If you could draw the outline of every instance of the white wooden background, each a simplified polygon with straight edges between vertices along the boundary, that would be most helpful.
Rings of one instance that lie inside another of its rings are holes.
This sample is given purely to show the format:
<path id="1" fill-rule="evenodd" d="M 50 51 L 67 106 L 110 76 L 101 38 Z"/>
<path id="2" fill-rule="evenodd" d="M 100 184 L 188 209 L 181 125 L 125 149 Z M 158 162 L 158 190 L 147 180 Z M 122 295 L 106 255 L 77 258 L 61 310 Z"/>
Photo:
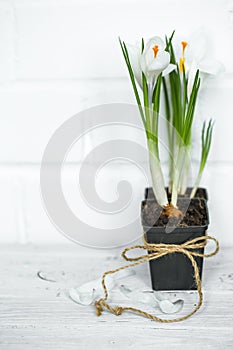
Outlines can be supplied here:
<path id="1" fill-rule="evenodd" d="M 211 82 L 203 113 L 206 118 L 212 117 L 216 120 L 215 139 L 209 164 L 202 184 L 207 186 L 210 192 L 211 230 L 220 240 L 222 245 L 233 244 L 232 225 L 229 219 L 232 211 L 233 140 L 232 136 L 233 120 L 233 63 L 232 59 L 233 15 L 233 2 L 222 0 L 180 0 L 175 2 L 171 0 L 97 0 L 0 0 L 0 195 L 0 242 L 62 243 L 67 241 L 54 228 L 47 217 L 42 206 L 39 188 L 39 172 L 41 157 L 49 139 L 58 126 L 68 118 L 83 109 L 99 104 L 111 102 L 135 102 L 117 39 L 119 35 L 128 42 L 133 42 L 142 36 L 149 37 L 158 34 L 170 33 L 175 28 L 179 36 L 187 35 L 201 27 L 206 28 L 213 40 L 216 58 L 223 62 L 226 68 L 225 75 Z M 83 150 L 70 160 L 75 163 L 79 161 Z M 142 190 L 139 182 L 136 191 Z M 129 163 L 128 171 L 129 175 L 132 167 Z M 66 180 L 69 187 L 69 175 Z"/>
<path id="2" fill-rule="evenodd" d="M 85 249 L 80 249 L 74 245 L 68 247 L 63 245 L 46 246 L 39 246 L 35 247 L 26 245 L 20 247 L 10 246 L 1 246 L 0 251 L 0 297 L 0 350 L 55 350 L 60 349 L 69 350 L 73 349 L 86 350 L 132 349 L 139 350 L 144 349 L 181 350 L 185 349 L 196 350 L 231 350 L 233 342 L 233 317 L 232 312 L 233 302 L 232 293 L 233 285 L 232 262 L 232 249 L 227 248 L 221 250 L 218 256 L 205 260 L 204 267 L 203 285 L 204 293 L 204 304 L 200 311 L 192 317 L 180 323 L 163 324 L 126 312 L 120 316 L 116 316 L 105 311 L 101 316 L 97 317 L 93 306 L 83 306 L 76 304 L 68 298 L 68 289 L 99 277 L 103 271 L 117 267 L 123 262 L 119 259 L 119 251 L 101 252 Z M 191 292 L 168 292 L 167 295 L 171 300 L 184 299 L 184 307 L 179 316 L 191 311 L 197 301 L 197 292 Z M 132 302 L 125 298 L 115 289 L 110 294 L 111 304 L 132 306 Z M 149 288 L 150 287 L 147 263 L 136 268 L 138 277 L 142 278 Z M 141 304 L 136 306 L 153 313 L 163 318 L 171 318 L 178 315 L 164 315 L 157 309 L 153 310 Z M 51 277 L 57 282 L 50 282 L 39 279 L 37 275 L 39 270 Z M 129 280 L 122 282 L 130 288 L 136 287 Z"/>

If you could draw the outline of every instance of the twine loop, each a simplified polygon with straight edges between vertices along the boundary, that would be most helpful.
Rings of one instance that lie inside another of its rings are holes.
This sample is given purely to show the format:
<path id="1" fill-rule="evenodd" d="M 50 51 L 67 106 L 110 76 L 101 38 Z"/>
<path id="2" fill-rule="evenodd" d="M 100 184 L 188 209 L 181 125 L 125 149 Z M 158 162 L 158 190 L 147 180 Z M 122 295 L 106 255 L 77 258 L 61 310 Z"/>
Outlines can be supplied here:
<path id="1" fill-rule="evenodd" d="M 201 287 L 201 281 L 199 271 L 195 257 L 204 257 L 206 258 L 211 257 L 217 254 L 219 250 L 219 242 L 214 237 L 208 236 L 201 236 L 181 244 L 165 244 L 163 243 L 155 244 L 147 242 L 144 233 L 143 237 L 144 245 L 136 245 L 131 247 L 125 248 L 121 255 L 127 261 L 132 262 L 132 263 L 104 273 L 102 277 L 102 285 L 104 292 L 104 297 L 94 303 L 96 310 L 96 315 L 99 316 L 103 313 L 103 307 L 116 315 L 121 315 L 123 311 L 130 311 L 139 314 L 155 321 L 165 323 L 178 322 L 186 319 L 193 315 L 201 307 L 203 300 L 203 295 Z M 106 302 L 108 298 L 108 293 L 105 281 L 105 277 L 110 274 L 113 274 L 124 269 L 135 266 L 148 261 L 153 260 L 172 253 L 180 253 L 187 256 L 191 263 L 194 271 L 195 280 L 199 297 L 199 301 L 195 308 L 188 314 L 182 317 L 171 319 L 162 319 L 139 309 L 132 307 L 126 307 L 116 306 L 115 308 L 111 306 Z M 207 254 L 198 252 L 197 250 L 205 247 L 208 241 L 212 241 L 216 244 L 215 250 Z M 135 249 L 143 249 L 148 251 L 148 253 L 137 257 L 128 257 L 127 254 L 129 251 Z"/>

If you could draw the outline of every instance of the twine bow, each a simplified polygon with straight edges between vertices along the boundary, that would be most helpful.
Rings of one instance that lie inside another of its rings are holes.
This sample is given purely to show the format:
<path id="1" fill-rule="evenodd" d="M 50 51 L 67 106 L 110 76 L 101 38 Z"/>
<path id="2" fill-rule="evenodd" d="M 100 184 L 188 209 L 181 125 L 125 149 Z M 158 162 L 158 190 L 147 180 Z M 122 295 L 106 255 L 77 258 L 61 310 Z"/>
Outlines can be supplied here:
<path id="1" fill-rule="evenodd" d="M 96 315 L 100 316 L 104 307 L 108 310 L 116 315 L 121 315 L 123 311 L 130 311 L 146 317 L 155 321 L 165 323 L 178 322 L 187 319 L 199 310 L 203 301 L 203 295 L 201 287 L 201 281 L 198 268 L 197 263 L 194 257 L 204 257 L 206 258 L 211 257 L 217 254 L 219 250 L 219 242 L 214 237 L 208 236 L 202 236 L 186 242 L 182 244 L 163 244 L 165 243 L 156 244 L 146 242 L 145 234 L 143 235 L 144 245 L 137 245 L 124 249 L 121 255 L 127 261 L 133 262 L 132 263 L 104 273 L 102 277 L 102 284 L 105 296 L 94 303 L 96 310 Z M 141 310 L 133 307 L 119 307 L 121 306 L 112 307 L 106 302 L 108 298 L 108 293 L 105 282 L 105 277 L 110 274 L 113 274 L 117 272 L 140 264 L 151 260 L 156 259 L 171 253 L 180 253 L 186 255 L 191 262 L 194 272 L 195 279 L 199 296 L 199 301 L 195 308 L 188 314 L 182 317 L 171 319 L 163 319 Z M 208 241 L 212 241 L 217 245 L 213 252 L 205 254 L 199 253 L 195 250 L 205 247 Z M 136 257 L 127 257 L 127 252 L 135 249 L 140 249 L 149 250 L 148 254 L 143 255 Z"/>

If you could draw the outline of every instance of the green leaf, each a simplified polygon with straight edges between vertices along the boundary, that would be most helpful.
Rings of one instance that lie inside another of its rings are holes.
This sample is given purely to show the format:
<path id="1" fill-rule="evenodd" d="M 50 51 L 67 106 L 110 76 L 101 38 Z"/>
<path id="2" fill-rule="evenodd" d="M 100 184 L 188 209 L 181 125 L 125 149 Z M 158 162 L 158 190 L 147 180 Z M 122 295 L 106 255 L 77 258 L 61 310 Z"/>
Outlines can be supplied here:
<path id="1" fill-rule="evenodd" d="M 196 103 L 198 92 L 200 85 L 199 70 L 197 70 L 194 81 L 193 85 L 192 90 L 188 104 L 187 110 L 184 122 L 184 126 L 182 134 L 182 138 L 184 142 L 187 145 L 189 143 L 190 139 L 191 131 L 193 120 Z"/>
<path id="2" fill-rule="evenodd" d="M 206 128 L 206 122 L 203 123 L 201 139 L 202 139 L 202 150 L 201 157 L 198 174 L 193 188 L 190 196 L 192 199 L 195 195 L 196 191 L 198 187 L 208 158 L 212 141 L 212 136 L 214 123 L 211 119 L 208 124 L 207 131 Z"/>
<path id="3" fill-rule="evenodd" d="M 144 104 L 144 108 L 146 119 L 147 127 L 150 131 L 151 126 L 150 119 L 149 103 L 148 88 L 147 81 L 145 76 L 143 72 L 142 71 L 142 76 L 143 90 Z"/>
<path id="4" fill-rule="evenodd" d="M 141 49 L 141 53 L 143 53 L 144 49 L 144 39 L 142 37 Z"/>
<path id="5" fill-rule="evenodd" d="M 146 123 L 144 113 L 143 111 L 141 102 L 137 88 L 133 71 L 131 65 L 129 57 L 127 48 L 124 42 L 123 43 L 119 37 L 119 42 L 121 47 L 124 58 L 127 66 L 130 77 L 134 92 L 135 96 L 139 109 L 144 126 L 146 129 Z"/>
<path id="6" fill-rule="evenodd" d="M 185 67 L 183 64 L 183 120 L 185 117 L 187 102 L 187 80 L 185 71 Z"/>
<path id="7" fill-rule="evenodd" d="M 212 137 L 214 122 L 210 118 L 207 129 L 206 128 L 206 122 L 203 123 L 202 134 L 202 150 L 200 166 L 199 172 L 202 173 L 205 167 L 209 153 L 212 141 Z"/>
<path id="8" fill-rule="evenodd" d="M 162 78 L 162 74 L 161 72 L 156 81 L 152 96 L 153 107 L 152 124 L 152 132 L 157 139 L 158 139 L 158 122 L 160 106 L 160 97 Z M 158 145 L 158 141 L 156 146 L 157 148 L 157 154 L 159 154 Z"/>
<path id="9" fill-rule="evenodd" d="M 169 99 L 168 91 L 166 81 L 166 80 L 163 76 L 162 80 L 164 93 L 164 97 L 166 112 L 166 117 L 169 122 L 170 122 L 171 118 L 171 113 Z"/>
<path id="10" fill-rule="evenodd" d="M 166 45 L 165 51 L 168 51 L 169 53 L 170 46 L 172 42 L 175 32 L 175 30 L 174 30 L 171 35 L 169 39 L 168 40 L 166 35 L 165 37 Z"/>

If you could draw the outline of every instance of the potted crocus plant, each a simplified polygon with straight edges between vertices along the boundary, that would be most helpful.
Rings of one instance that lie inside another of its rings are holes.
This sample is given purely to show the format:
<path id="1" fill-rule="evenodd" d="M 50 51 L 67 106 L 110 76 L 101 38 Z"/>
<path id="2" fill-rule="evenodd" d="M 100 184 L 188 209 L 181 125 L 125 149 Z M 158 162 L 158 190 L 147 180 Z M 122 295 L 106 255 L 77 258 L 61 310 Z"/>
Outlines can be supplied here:
<path id="1" fill-rule="evenodd" d="M 184 41 L 180 45 L 180 57 L 176 57 L 173 41 L 174 31 L 170 38 L 165 37 L 164 41 L 159 37 L 154 37 L 146 42 L 142 39 L 140 45 L 133 46 L 126 44 L 120 40 L 121 47 L 128 70 L 146 135 L 149 154 L 149 160 L 152 183 L 152 188 L 146 189 L 146 197 L 141 206 L 141 215 L 143 228 L 148 243 L 182 244 L 193 239 L 205 235 L 209 224 L 209 220 L 207 204 L 207 194 L 205 189 L 199 189 L 200 182 L 207 160 L 211 146 L 213 127 L 212 119 L 204 122 L 200 135 L 202 147 L 201 149 L 199 169 L 193 186 L 187 187 L 190 168 L 191 151 L 193 147 L 192 130 L 201 82 L 201 69 L 196 65 L 186 63 L 186 53 L 190 44 Z M 192 265 L 184 254 L 174 253 L 166 255 L 155 260 L 150 260 L 150 268 L 153 288 L 157 290 L 185 290 L 196 289 L 196 285 Z M 167 136 L 167 145 L 169 156 L 169 176 L 168 187 L 165 187 L 165 180 L 160 158 L 159 139 L 160 104 L 163 98 L 165 109 Z M 196 255 L 195 259 L 201 276 L 202 270 L 203 258 Z M 203 253 L 203 246 L 196 249 L 197 253 Z"/>

